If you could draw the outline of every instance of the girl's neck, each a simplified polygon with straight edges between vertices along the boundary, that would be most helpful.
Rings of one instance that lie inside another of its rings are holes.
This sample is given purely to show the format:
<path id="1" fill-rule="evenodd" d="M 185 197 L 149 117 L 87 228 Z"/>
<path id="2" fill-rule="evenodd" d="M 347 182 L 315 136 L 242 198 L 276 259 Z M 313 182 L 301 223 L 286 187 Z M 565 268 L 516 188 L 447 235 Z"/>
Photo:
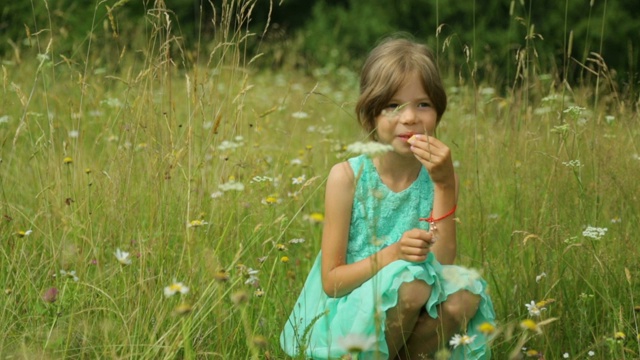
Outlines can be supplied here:
<path id="1" fill-rule="evenodd" d="M 390 182 L 394 184 L 411 184 L 418 176 L 422 166 L 420 162 L 413 157 L 409 157 L 401 156 L 392 152 L 390 152 L 382 156 L 373 159 L 374 164 L 380 177 L 386 182 Z"/>

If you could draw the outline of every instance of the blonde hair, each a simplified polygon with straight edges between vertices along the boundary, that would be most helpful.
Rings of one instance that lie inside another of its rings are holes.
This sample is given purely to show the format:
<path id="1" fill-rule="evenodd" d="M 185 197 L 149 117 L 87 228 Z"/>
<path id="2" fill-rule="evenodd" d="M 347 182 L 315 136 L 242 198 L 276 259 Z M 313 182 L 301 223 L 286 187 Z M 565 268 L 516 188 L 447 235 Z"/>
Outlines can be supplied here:
<path id="1" fill-rule="evenodd" d="M 407 75 L 417 72 L 421 78 L 424 89 L 436 111 L 438 124 L 446 109 L 447 98 L 442 81 L 433 52 L 426 45 L 404 38 L 387 38 L 371 51 L 362 69 L 360 83 L 360 94 L 356 107 L 357 118 L 361 125 L 371 138 L 374 138 L 375 130 L 375 118 L 379 115 L 403 84 Z"/>

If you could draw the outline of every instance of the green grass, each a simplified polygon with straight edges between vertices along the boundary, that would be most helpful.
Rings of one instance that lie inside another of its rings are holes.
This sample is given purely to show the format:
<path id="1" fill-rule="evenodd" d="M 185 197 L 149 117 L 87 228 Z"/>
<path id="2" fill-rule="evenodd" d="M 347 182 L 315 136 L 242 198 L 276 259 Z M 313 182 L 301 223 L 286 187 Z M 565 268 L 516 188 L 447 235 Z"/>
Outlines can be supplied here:
<path id="1" fill-rule="evenodd" d="M 324 181 L 332 164 L 345 159 L 344 145 L 363 139 L 352 113 L 357 94 L 357 74 L 349 69 L 315 70 L 311 76 L 295 70 L 276 72 L 261 69 L 244 56 L 244 41 L 238 33 L 230 35 L 232 44 L 200 51 L 170 48 L 170 36 L 152 32 L 145 52 L 126 52 L 112 63 L 103 60 L 114 56 L 90 47 L 86 57 L 68 63 L 58 56 L 36 57 L 38 51 L 26 50 L 19 63 L 9 56 L 3 61 L 0 110 L 0 322 L 5 329 L 0 340 L 2 358 L 284 358 L 277 339 L 320 246 L 321 224 L 310 219 L 311 214 L 323 212 Z M 459 216 L 459 264 L 480 269 L 488 282 L 500 323 L 492 345 L 496 359 L 504 359 L 524 345 L 554 359 L 567 352 L 574 358 L 584 358 L 593 350 L 597 359 L 634 359 L 640 357 L 637 323 L 639 251 L 635 241 L 640 228 L 637 174 L 640 168 L 637 104 L 615 96 L 608 88 L 580 88 L 534 81 L 504 96 L 489 91 L 491 84 L 475 85 L 475 78 L 463 72 L 448 78 L 450 105 L 437 134 L 453 149 L 461 182 Z M 524 305 L 533 301 L 548 300 L 539 321 L 556 318 L 537 335 L 522 331 L 519 323 L 529 316 Z M 166 298 L 162 290 L 176 279 L 190 288 L 189 293 Z M 212 60 L 208 65 L 183 66 L 185 53 Z M 586 226 L 608 228 L 600 240 L 582 236 Z M 118 248 L 131 253 L 132 264 L 122 266 L 113 254 Z M 220 191 L 219 186 L 234 181 L 244 184 L 243 191 Z M 58 288 L 57 302 L 45 302 L 41 296 L 51 287 Z M 246 284 L 249 269 L 258 270 L 259 287 Z M 175 311 L 184 301 L 192 310 L 184 315 Z M 188 227 L 193 219 L 207 222 L 203 227 Z M 59 272 L 76 270 L 78 281 Z M 293 184 L 291 179 L 305 175 L 303 184 Z M 617 331 L 626 334 L 625 340 L 615 340 Z M 294 238 L 305 238 L 304 243 L 288 243 Z"/>

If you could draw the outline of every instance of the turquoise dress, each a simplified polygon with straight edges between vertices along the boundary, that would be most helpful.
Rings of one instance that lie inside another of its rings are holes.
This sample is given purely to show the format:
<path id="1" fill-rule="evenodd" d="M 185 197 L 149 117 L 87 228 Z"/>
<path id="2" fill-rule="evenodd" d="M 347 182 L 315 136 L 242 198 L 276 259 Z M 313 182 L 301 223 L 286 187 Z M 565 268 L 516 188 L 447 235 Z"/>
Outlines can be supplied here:
<path id="1" fill-rule="evenodd" d="M 448 295 L 464 289 L 481 296 L 479 308 L 475 316 L 468 324 L 466 332 L 469 336 L 477 335 L 472 344 L 460 346 L 452 350 L 452 359 L 490 359 L 490 350 L 486 344 L 487 339 L 477 328 L 484 322 L 494 323 L 495 315 L 492 303 L 486 292 L 486 284 L 475 271 L 453 265 L 441 265 L 431 253 L 423 264 L 398 260 L 384 267 L 373 277 L 347 295 L 337 298 L 328 297 L 322 288 L 321 275 L 321 252 L 315 260 L 300 295 L 280 336 L 280 343 L 285 352 L 293 357 L 317 359 L 337 359 L 346 354 L 338 340 L 352 334 L 375 337 L 376 343 L 371 349 L 359 355 L 359 359 L 387 359 L 389 352 L 384 336 L 385 312 L 397 304 L 398 290 L 402 283 L 421 279 L 432 287 L 431 296 L 424 308 L 432 318 L 437 318 L 437 305 L 446 300 Z M 429 224 L 418 219 L 430 215 L 433 202 L 433 185 L 427 171 L 422 168 L 418 177 L 410 187 L 398 193 L 391 191 L 381 180 L 371 159 L 365 156 L 359 156 L 348 160 L 357 181 L 353 204 L 346 263 L 353 263 L 368 257 L 381 249 L 399 240 L 404 232 L 413 228 L 428 229 Z"/>

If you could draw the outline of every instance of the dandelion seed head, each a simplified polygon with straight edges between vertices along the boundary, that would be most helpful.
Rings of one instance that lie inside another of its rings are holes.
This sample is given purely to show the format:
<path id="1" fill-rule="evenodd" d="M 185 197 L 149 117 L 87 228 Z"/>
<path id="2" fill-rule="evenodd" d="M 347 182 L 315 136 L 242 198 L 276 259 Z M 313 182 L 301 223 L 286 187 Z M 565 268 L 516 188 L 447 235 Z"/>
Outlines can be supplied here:
<path id="1" fill-rule="evenodd" d="M 393 150 L 393 146 L 386 144 L 382 144 L 378 142 L 356 142 L 347 146 L 347 151 L 354 154 L 361 154 L 366 155 L 370 157 L 376 157 Z"/>

